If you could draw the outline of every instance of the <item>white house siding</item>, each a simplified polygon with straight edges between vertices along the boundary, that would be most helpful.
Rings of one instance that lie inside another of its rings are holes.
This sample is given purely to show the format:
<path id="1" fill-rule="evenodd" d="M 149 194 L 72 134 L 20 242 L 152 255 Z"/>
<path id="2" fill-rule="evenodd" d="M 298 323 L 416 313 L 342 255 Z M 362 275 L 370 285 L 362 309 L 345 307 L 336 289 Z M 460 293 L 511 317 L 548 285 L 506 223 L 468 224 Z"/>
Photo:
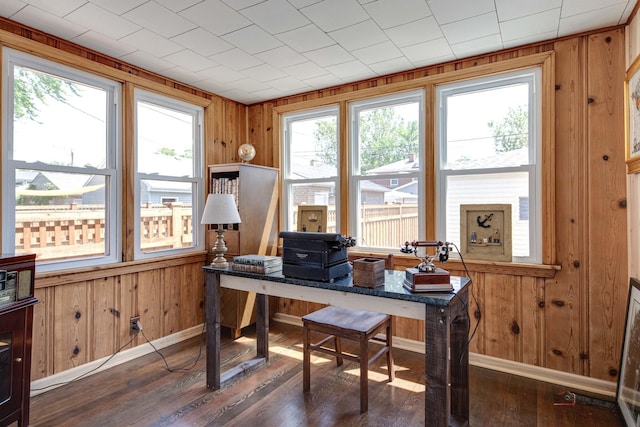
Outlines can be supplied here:
<path id="1" fill-rule="evenodd" d="M 460 204 L 512 204 L 512 252 L 514 257 L 529 255 L 529 220 L 519 220 L 519 197 L 529 197 L 528 173 L 523 172 L 516 173 L 483 175 L 449 176 L 447 183 L 446 240 L 460 245 Z"/>

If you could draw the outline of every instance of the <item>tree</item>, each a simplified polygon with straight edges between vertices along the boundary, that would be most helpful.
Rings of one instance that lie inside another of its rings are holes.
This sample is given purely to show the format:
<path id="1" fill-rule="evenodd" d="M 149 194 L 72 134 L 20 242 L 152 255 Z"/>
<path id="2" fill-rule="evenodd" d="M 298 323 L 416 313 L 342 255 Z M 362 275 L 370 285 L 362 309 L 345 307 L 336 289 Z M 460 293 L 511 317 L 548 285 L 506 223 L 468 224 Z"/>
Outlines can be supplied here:
<path id="1" fill-rule="evenodd" d="M 14 78 L 14 119 L 24 118 L 35 121 L 39 112 L 38 103 L 46 103 L 48 97 L 57 101 L 66 103 L 69 94 L 78 95 L 78 89 L 74 83 L 49 75 L 16 66 Z"/>
<path id="2" fill-rule="evenodd" d="M 515 108 L 510 107 L 506 115 L 501 122 L 497 123 L 493 121 L 487 122 L 488 127 L 493 130 L 494 143 L 496 153 L 511 151 L 524 147 L 528 145 L 528 131 L 529 127 L 528 118 L 528 111 L 522 105 Z"/>
<path id="3" fill-rule="evenodd" d="M 360 116 L 359 127 L 360 167 L 363 174 L 372 169 L 407 158 L 409 153 L 418 153 L 418 124 L 416 120 L 407 122 L 402 117 L 398 116 L 392 107 L 383 107 L 363 112 Z M 335 166 L 337 153 L 336 120 L 317 122 L 313 134 L 317 144 L 321 151 L 322 160 L 327 164 Z"/>

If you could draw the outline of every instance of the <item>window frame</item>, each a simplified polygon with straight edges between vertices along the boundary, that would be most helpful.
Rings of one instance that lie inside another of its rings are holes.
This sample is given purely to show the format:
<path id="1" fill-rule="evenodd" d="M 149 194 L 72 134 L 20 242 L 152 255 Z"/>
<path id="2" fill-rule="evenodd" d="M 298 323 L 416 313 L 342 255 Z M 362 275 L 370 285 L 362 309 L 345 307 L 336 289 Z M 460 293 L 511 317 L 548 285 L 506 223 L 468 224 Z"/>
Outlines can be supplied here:
<path id="1" fill-rule="evenodd" d="M 15 171 L 20 169 L 105 176 L 105 229 L 105 254 L 101 256 L 89 256 L 67 260 L 36 260 L 36 272 L 45 272 L 116 263 L 120 261 L 122 250 L 121 235 L 122 231 L 122 195 L 120 157 L 122 118 L 122 84 L 114 80 L 7 47 L 2 48 L 2 68 L 4 77 L 2 81 L 3 127 L 2 133 L 3 139 L 2 146 L 5 154 L 2 158 L 3 179 L 2 184 L 2 223 L 2 250 L 6 253 L 15 253 L 15 208 L 15 202 L 9 204 L 9 200 L 15 200 Z M 105 168 L 54 165 L 16 160 L 12 158 L 14 142 L 14 72 L 14 66 L 27 68 L 102 89 L 106 94 L 106 137 Z"/>
<path id="2" fill-rule="evenodd" d="M 133 93 L 133 109 L 131 113 L 133 117 L 133 168 L 134 199 L 133 203 L 134 217 L 134 248 L 133 255 L 135 260 L 150 259 L 205 250 L 205 229 L 200 224 L 201 215 L 204 208 L 205 193 L 204 156 L 203 150 L 204 142 L 204 107 L 141 88 L 135 87 Z M 154 104 L 164 108 L 176 110 L 194 116 L 193 141 L 192 152 L 193 172 L 192 177 L 183 177 L 139 172 L 137 168 L 138 162 L 138 129 L 137 122 L 139 102 Z M 141 198 L 140 185 L 143 180 L 180 182 L 191 183 L 192 189 L 192 245 L 188 247 L 163 249 L 145 251 L 141 250 Z"/>
<path id="3" fill-rule="evenodd" d="M 451 176 L 478 175 L 487 175 L 518 172 L 525 172 L 529 174 L 528 197 L 535 202 L 529 204 L 529 256 L 525 257 L 512 256 L 512 262 L 539 264 L 543 262 L 542 244 L 543 240 L 542 220 L 543 178 L 543 120 L 543 64 L 516 70 L 509 70 L 486 76 L 473 77 L 462 80 L 452 80 L 436 86 L 435 91 L 436 104 L 434 121 L 436 128 L 434 165 L 436 180 L 435 198 L 437 207 L 436 216 L 436 231 L 438 236 L 446 237 L 447 178 Z M 443 145 L 446 138 L 446 129 L 447 117 L 444 97 L 493 88 L 498 88 L 522 82 L 529 84 L 529 152 L 530 163 L 525 165 L 497 168 L 467 169 L 445 169 L 446 155 Z"/>

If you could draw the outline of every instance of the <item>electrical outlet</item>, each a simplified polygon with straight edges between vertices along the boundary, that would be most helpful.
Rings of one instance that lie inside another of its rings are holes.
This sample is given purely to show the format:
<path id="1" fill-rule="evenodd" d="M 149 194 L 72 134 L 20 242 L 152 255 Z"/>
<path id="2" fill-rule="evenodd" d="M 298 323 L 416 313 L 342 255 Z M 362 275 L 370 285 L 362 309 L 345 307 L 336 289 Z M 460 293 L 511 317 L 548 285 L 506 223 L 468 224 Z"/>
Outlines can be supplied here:
<path id="1" fill-rule="evenodd" d="M 141 331 L 140 330 L 138 323 L 140 319 L 140 317 L 139 316 L 135 316 L 130 318 L 130 330 L 129 330 L 131 335 L 133 334 L 137 334 Z"/>

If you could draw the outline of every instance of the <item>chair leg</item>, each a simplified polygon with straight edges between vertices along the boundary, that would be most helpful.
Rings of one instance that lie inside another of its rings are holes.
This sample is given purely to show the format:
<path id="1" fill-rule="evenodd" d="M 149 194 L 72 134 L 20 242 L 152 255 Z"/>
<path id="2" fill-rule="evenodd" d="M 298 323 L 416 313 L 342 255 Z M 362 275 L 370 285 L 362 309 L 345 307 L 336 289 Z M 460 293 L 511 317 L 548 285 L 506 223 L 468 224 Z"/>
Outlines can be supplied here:
<path id="1" fill-rule="evenodd" d="M 306 325 L 303 328 L 303 392 L 310 392 L 310 338 L 310 333 Z"/>
<path id="2" fill-rule="evenodd" d="M 389 374 L 389 382 L 394 381 L 395 377 L 394 363 L 392 350 L 393 346 L 392 347 L 393 333 L 393 319 L 390 319 L 386 329 L 386 345 L 388 346 L 387 355 L 387 366 Z"/>
<path id="3" fill-rule="evenodd" d="M 369 363 L 368 350 L 368 340 L 365 335 L 361 335 L 360 340 L 360 353 L 359 357 L 360 363 L 360 412 L 364 413 L 368 411 L 368 367 Z"/>
<path id="4" fill-rule="evenodd" d="M 342 351 L 341 348 L 341 341 L 339 336 L 334 336 L 334 343 L 336 354 L 336 359 L 337 365 L 338 367 L 343 365 Z"/>

